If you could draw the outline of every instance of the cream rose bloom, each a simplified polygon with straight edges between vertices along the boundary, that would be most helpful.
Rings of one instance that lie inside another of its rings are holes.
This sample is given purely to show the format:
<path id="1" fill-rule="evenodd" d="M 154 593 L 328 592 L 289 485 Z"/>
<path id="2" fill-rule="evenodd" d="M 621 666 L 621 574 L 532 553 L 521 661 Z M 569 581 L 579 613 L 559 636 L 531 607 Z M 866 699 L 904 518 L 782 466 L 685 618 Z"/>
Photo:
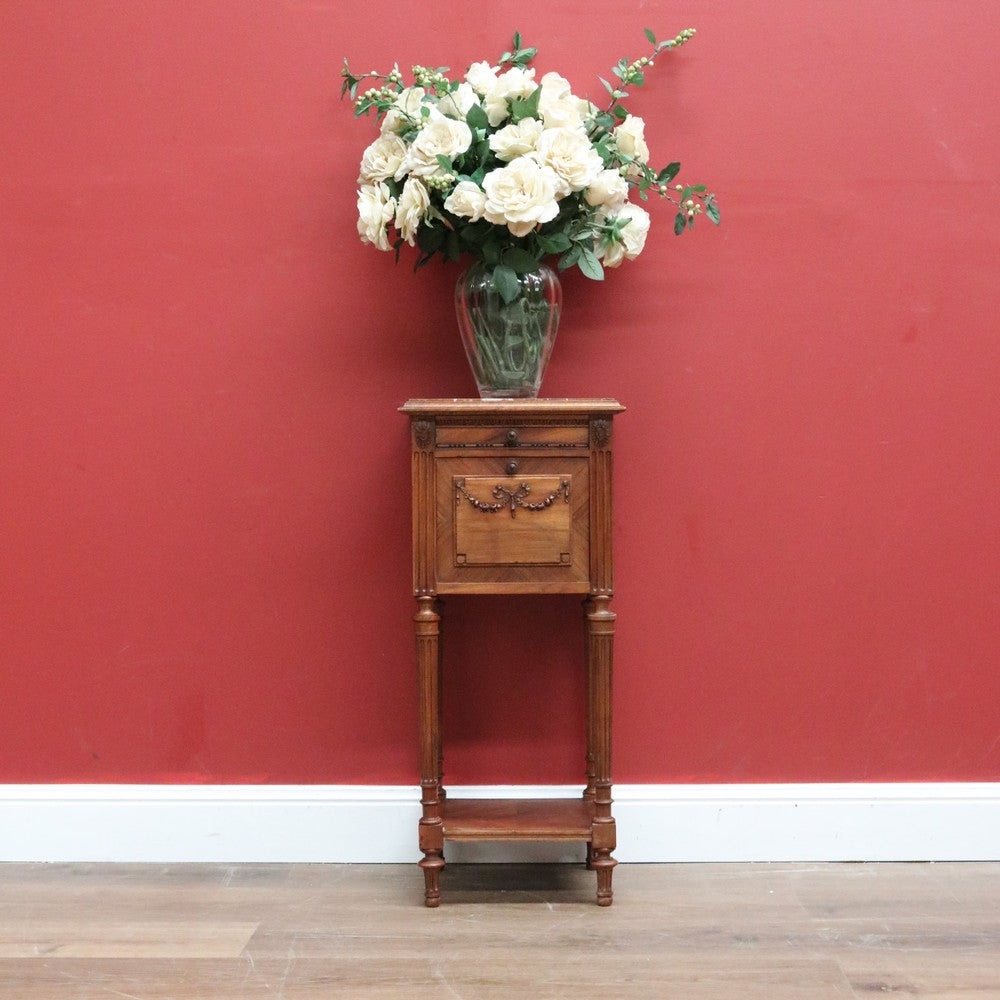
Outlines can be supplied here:
<path id="1" fill-rule="evenodd" d="M 357 205 L 359 217 L 357 227 L 362 243 L 374 244 L 379 250 L 387 251 L 391 249 L 387 234 L 387 226 L 393 219 L 396 208 L 396 200 L 392 198 L 387 184 L 380 182 L 373 184 L 363 185 L 358 192 Z"/>
<path id="2" fill-rule="evenodd" d="M 513 67 L 497 77 L 496 82 L 484 93 L 483 104 L 491 126 L 496 127 L 510 115 L 509 101 L 513 99 L 522 99 L 528 97 L 539 86 L 534 80 L 535 70 Z"/>
<path id="3" fill-rule="evenodd" d="M 629 184 L 618 170 L 603 169 L 586 189 L 584 196 L 587 203 L 592 206 L 603 206 L 606 212 L 614 212 L 621 208 L 628 199 L 629 191 Z"/>
<path id="4" fill-rule="evenodd" d="M 533 156 L 540 165 L 550 167 L 559 178 L 557 197 L 561 198 L 573 191 L 581 191 L 594 181 L 603 168 L 603 161 L 585 133 L 573 128 L 560 127 L 543 129 Z"/>
<path id="5" fill-rule="evenodd" d="M 404 132 L 413 126 L 414 122 L 420 120 L 420 108 L 426 92 L 422 87 L 409 87 L 400 92 L 393 107 L 386 113 L 381 124 L 381 132 Z"/>
<path id="6" fill-rule="evenodd" d="M 618 151 L 642 164 L 648 164 L 650 152 L 644 138 L 645 123 L 641 117 L 629 115 L 613 130 L 613 137 Z"/>
<path id="7" fill-rule="evenodd" d="M 623 228 L 621 234 L 621 242 L 609 242 L 597 248 L 597 256 L 603 258 L 604 267 L 613 268 L 620 266 L 622 262 L 635 259 L 643 250 L 650 225 L 650 215 L 642 208 L 632 203 L 626 203 L 622 208 L 612 215 L 606 217 L 607 222 L 627 220 L 627 224 Z"/>
<path id="8" fill-rule="evenodd" d="M 383 181 L 393 176 L 402 163 L 407 153 L 407 145 L 398 135 L 388 132 L 381 135 L 363 152 L 358 180 L 359 184 Z"/>
<path id="9" fill-rule="evenodd" d="M 416 232 L 424 217 L 430 205 L 429 193 L 423 182 L 414 177 L 409 177 L 406 181 L 399 197 L 395 215 L 395 225 L 401 236 L 410 246 L 414 245 Z"/>
<path id="10" fill-rule="evenodd" d="M 561 127 L 580 128 L 583 124 L 585 114 L 584 109 L 589 109 L 590 104 L 572 95 L 570 82 L 556 72 L 548 72 L 540 80 L 541 92 L 539 100 L 539 114 L 546 128 Z"/>
<path id="11" fill-rule="evenodd" d="M 468 83 L 460 83 L 457 88 L 441 98 L 438 105 L 440 112 L 446 116 L 464 121 L 469 111 L 474 106 L 478 103 L 478 97 L 472 86 Z"/>
<path id="12" fill-rule="evenodd" d="M 483 190 L 472 181 L 460 181 L 444 201 L 445 210 L 455 215 L 470 219 L 470 221 L 475 222 L 482 218 L 486 203 L 486 196 Z"/>
<path id="13" fill-rule="evenodd" d="M 487 62 L 481 61 L 472 64 L 467 70 L 465 79 L 477 94 L 483 95 L 496 85 L 498 79 L 496 70 Z"/>
<path id="14" fill-rule="evenodd" d="M 468 149 L 472 142 L 472 132 L 465 122 L 449 118 L 436 111 L 432 111 L 427 123 L 412 142 L 403 161 L 396 171 L 395 180 L 400 180 L 408 174 L 420 177 L 433 176 L 443 172 L 437 158 L 440 154 L 452 160 Z"/>
<path id="15" fill-rule="evenodd" d="M 533 151 L 536 147 L 544 127 L 542 122 L 534 118 L 525 118 L 519 123 L 507 125 L 490 136 L 489 143 L 490 147 L 500 160 L 507 162 Z"/>
<path id="16" fill-rule="evenodd" d="M 539 224 L 555 218 L 559 210 L 555 195 L 560 180 L 551 168 L 542 166 L 529 156 L 522 156 L 503 167 L 493 170 L 485 176 L 483 183 L 486 199 L 483 217 L 493 224 L 506 224 L 510 232 L 517 237 L 525 236 Z"/>

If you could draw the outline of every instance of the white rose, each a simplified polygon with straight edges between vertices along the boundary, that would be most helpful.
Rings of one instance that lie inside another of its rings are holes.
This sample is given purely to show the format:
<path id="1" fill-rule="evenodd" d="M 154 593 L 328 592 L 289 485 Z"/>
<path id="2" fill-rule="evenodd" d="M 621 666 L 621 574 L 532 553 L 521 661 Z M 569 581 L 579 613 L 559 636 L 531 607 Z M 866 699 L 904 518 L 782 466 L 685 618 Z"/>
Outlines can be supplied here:
<path id="1" fill-rule="evenodd" d="M 395 215 L 395 225 L 401 236 L 410 246 L 414 245 L 416 232 L 430 205 L 429 193 L 423 182 L 411 176 L 406 181 L 400 195 Z"/>
<path id="2" fill-rule="evenodd" d="M 381 132 L 405 132 L 420 120 L 420 107 L 426 92 L 422 87 L 410 87 L 403 90 L 398 96 L 392 108 L 385 115 L 381 124 Z"/>
<path id="3" fill-rule="evenodd" d="M 393 218 L 396 208 L 396 202 L 391 196 L 388 187 L 383 181 L 375 184 L 363 185 L 358 192 L 357 206 L 359 215 L 357 227 L 362 243 L 374 244 L 379 250 L 387 251 L 391 249 L 388 239 L 386 228 Z"/>
<path id="4" fill-rule="evenodd" d="M 556 100 L 561 100 L 571 95 L 571 84 L 566 79 L 556 72 L 548 72 L 540 79 L 540 86 L 544 89 L 539 101 L 543 102 L 547 99 Z"/>
<path id="5" fill-rule="evenodd" d="M 605 168 L 586 189 L 584 196 L 587 203 L 592 206 L 603 206 L 606 212 L 614 212 L 621 208 L 628 199 L 629 191 L 629 184 L 619 171 Z"/>
<path id="6" fill-rule="evenodd" d="M 608 268 L 618 267 L 623 261 L 635 259 L 643 250 L 650 225 L 650 216 L 644 209 L 632 203 L 627 203 L 614 214 L 606 217 L 607 222 L 626 220 L 627 224 L 622 228 L 621 241 L 608 242 L 597 248 L 597 257 L 603 257 L 604 266 Z"/>
<path id="7" fill-rule="evenodd" d="M 483 190 L 472 181 L 461 181 L 455 187 L 444 202 L 445 210 L 455 215 L 470 219 L 473 223 L 482 218 L 486 203 L 486 196 Z"/>
<path id="8" fill-rule="evenodd" d="M 526 118 L 518 123 L 508 125 L 491 135 L 489 141 L 490 147 L 500 160 L 507 162 L 533 151 L 536 147 L 543 130 L 542 122 L 533 118 Z"/>
<path id="9" fill-rule="evenodd" d="M 562 127 L 558 128 L 547 128 L 543 131 L 533 155 L 540 165 L 550 167 L 560 179 L 557 197 L 563 197 L 573 191 L 581 191 L 594 181 L 603 168 L 603 161 L 586 134 L 575 129 Z"/>
<path id="10" fill-rule="evenodd" d="M 513 99 L 522 99 L 528 97 L 539 86 L 534 81 L 535 70 L 514 67 L 497 77 L 496 81 L 484 94 L 483 106 L 487 113 L 491 127 L 496 127 L 510 115 L 509 101 Z"/>
<path id="11" fill-rule="evenodd" d="M 644 138 L 644 121 L 641 117 L 629 115 L 612 131 L 616 147 L 619 152 L 642 164 L 648 163 L 650 152 Z"/>
<path id="12" fill-rule="evenodd" d="M 564 127 L 582 130 L 586 116 L 583 109 L 586 105 L 577 98 L 572 97 L 563 101 L 553 102 L 546 102 L 544 107 L 540 107 L 539 112 L 547 128 Z"/>
<path id="13" fill-rule="evenodd" d="M 474 63 L 469 67 L 466 73 L 466 81 L 470 84 L 474 91 L 481 95 L 490 90 L 497 82 L 497 71 L 488 63 L 483 61 Z"/>
<path id="14" fill-rule="evenodd" d="M 478 98 L 473 88 L 467 83 L 460 83 L 456 90 L 450 92 L 441 98 L 438 106 L 441 113 L 451 118 L 465 120 L 470 109 L 478 103 Z"/>
<path id="15" fill-rule="evenodd" d="M 418 176 L 431 176 L 443 173 L 437 158 L 440 154 L 451 160 L 467 150 L 472 142 L 472 132 L 465 122 L 449 118 L 433 110 L 428 122 L 413 141 L 402 164 L 397 168 L 395 179 L 400 180 L 407 174 Z"/>
<path id="16" fill-rule="evenodd" d="M 483 216 L 493 224 L 505 224 L 514 236 L 525 236 L 538 224 L 554 219 L 560 209 L 554 195 L 560 180 L 551 169 L 540 165 L 531 158 L 524 156 L 486 174 L 483 183 L 486 199 Z"/>
<path id="17" fill-rule="evenodd" d="M 383 134 L 364 151 L 361 162 L 360 174 L 358 178 L 358 184 L 383 181 L 393 176 L 405 158 L 407 147 L 404 141 L 397 135 L 391 132 Z"/>
<path id="18" fill-rule="evenodd" d="M 584 119 L 583 108 L 589 106 L 588 102 L 584 102 L 572 94 L 569 82 L 557 73 L 549 72 L 543 76 L 540 83 L 541 93 L 539 100 L 539 114 L 547 128 L 558 127 L 581 127 Z"/>

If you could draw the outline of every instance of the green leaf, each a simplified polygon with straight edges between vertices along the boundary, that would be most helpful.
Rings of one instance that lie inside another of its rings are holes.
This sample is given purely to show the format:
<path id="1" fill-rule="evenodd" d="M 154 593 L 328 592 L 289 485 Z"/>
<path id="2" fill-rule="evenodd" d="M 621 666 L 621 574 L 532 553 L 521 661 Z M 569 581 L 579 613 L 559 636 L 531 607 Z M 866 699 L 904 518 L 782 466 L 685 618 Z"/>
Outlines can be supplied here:
<path id="1" fill-rule="evenodd" d="M 519 285 L 515 271 L 501 263 L 493 268 L 493 282 L 505 303 L 509 304 L 517 298 L 519 290 Z"/>
<path id="2" fill-rule="evenodd" d="M 609 166 L 614 157 L 611 147 L 612 145 L 612 138 L 610 134 L 606 134 L 595 144 L 595 148 L 601 157 L 605 167 Z"/>
<path id="3" fill-rule="evenodd" d="M 705 212 L 709 219 L 716 225 L 720 225 L 720 212 L 718 206 L 714 200 L 714 195 L 709 195 L 705 200 Z"/>
<path id="4" fill-rule="evenodd" d="M 692 187 L 692 191 L 699 193 L 704 193 L 707 189 L 706 185 L 700 184 Z"/>
<path id="5" fill-rule="evenodd" d="M 563 232 L 549 234 L 540 234 L 536 236 L 536 242 L 542 252 L 546 254 L 553 254 L 562 253 L 570 248 L 572 244 L 570 238 Z"/>
<path id="6" fill-rule="evenodd" d="M 661 170 L 656 179 L 658 183 L 666 183 L 674 179 L 682 168 L 680 162 L 671 162 L 668 166 Z"/>
<path id="7" fill-rule="evenodd" d="M 603 266 L 593 250 L 588 247 L 581 247 L 581 254 L 578 264 L 580 270 L 588 279 L 599 281 L 604 279 L 604 273 Z"/>
<path id="8" fill-rule="evenodd" d="M 558 269 L 561 271 L 566 270 L 574 265 L 579 261 L 583 249 L 580 244 L 573 244 L 567 252 L 562 255 L 558 262 Z"/>
<path id="9" fill-rule="evenodd" d="M 466 124 L 473 130 L 489 128 L 489 119 L 484 109 L 477 103 L 472 106 L 468 112 L 466 118 Z"/>
<path id="10" fill-rule="evenodd" d="M 442 154 L 437 154 L 436 159 L 439 165 L 446 173 L 450 173 L 452 169 L 452 160 L 448 157 Z"/>
<path id="11" fill-rule="evenodd" d="M 501 259 L 502 264 L 518 274 L 524 274 L 536 270 L 538 266 L 538 261 L 535 256 L 527 251 L 517 247 L 511 247 L 503 252 Z"/>
<path id="12" fill-rule="evenodd" d="M 417 247 L 429 257 L 442 248 L 444 242 L 445 232 L 440 226 L 429 225 L 422 225 L 417 229 L 416 236 Z"/>
<path id="13" fill-rule="evenodd" d="M 519 32 L 515 32 L 513 40 L 513 47 L 515 51 L 520 50 L 521 46 L 522 38 L 521 34 Z"/>
<path id="14" fill-rule="evenodd" d="M 511 118 L 514 123 L 519 122 L 525 118 L 537 118 L 539 102 L 542 88 L 538 86 L 527 99 L 514 99 L 511 103 Z"/>
<path id="15" fill-rule="evenodd" d="M 599 76 L 599 80 L 607 90 L 609 94 L 614 94 L 615 90 L 609 82 L 603 78 Z"/>
<path id="16" fill-rule="evenodd" d="M 485 240 L 481 245 L 481 251 L 484 261 L 487 266 L 495 268 L 498 264 L 500 259 L 500 249 L 498 244 L 495 239 L 490 240 Z"/>
<path id="17" fill-rule="evenodd" d="M 674 229 L 675 235 L 681 235 L 684 231 L 687 220 L 685 214 L 682 212 L 678 212 L 674 221 Z"/>
<path id="18" fill-rule="evenodd" d="M 517 66 L 525 66 L 532 61 L 537 54 L 538 48 L 530 47 L 525 49 L 520 50 L 514 61 Z"/>
<path id="19" fill-rule="evenodd" d="M 649 28 L 644 29 L 644 33 L 647 39 L 651 44 L 655 46 L 657 44 L 656 39 L 654 34 Z"/>

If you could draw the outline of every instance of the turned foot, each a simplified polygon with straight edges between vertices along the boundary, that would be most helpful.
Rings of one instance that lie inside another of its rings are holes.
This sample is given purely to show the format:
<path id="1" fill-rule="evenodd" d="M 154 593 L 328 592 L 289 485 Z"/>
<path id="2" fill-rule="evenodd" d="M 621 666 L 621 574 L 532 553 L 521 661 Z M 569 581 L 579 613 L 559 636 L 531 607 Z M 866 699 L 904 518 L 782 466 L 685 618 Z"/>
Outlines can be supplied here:
<path id="1" fill-rule="evenodd" d="M 614 868 L 618 862 L 610 855 L 610 850 L 604 849 L 595 849 L 593 853 L 590 866 L 597 873 L 597 905 L 602 906 L 610 906 L 613 901 L 612 878 Z"/>
<path id="2" fill-rule="evenodd" d="M 418 864 L 423 869 L 425 882 L 425 905 L 432 908 L 440 906 L 440 871 L 446 866 L 441 851 L 428 850 Z"/>

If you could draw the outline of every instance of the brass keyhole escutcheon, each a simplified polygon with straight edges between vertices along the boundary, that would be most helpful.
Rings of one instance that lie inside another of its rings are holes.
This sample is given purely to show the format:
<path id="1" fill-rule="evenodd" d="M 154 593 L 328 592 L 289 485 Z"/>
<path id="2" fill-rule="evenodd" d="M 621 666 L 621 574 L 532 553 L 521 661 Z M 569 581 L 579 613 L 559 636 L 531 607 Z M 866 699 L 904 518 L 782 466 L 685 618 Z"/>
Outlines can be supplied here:
<path id="1" fill-rule="evenodd" d="M 512 460 L 507 464 L 506 468 L 506 472 L 508 476 L 513 476 L 518 472 L 519 466 L 517 461 Z"/>

